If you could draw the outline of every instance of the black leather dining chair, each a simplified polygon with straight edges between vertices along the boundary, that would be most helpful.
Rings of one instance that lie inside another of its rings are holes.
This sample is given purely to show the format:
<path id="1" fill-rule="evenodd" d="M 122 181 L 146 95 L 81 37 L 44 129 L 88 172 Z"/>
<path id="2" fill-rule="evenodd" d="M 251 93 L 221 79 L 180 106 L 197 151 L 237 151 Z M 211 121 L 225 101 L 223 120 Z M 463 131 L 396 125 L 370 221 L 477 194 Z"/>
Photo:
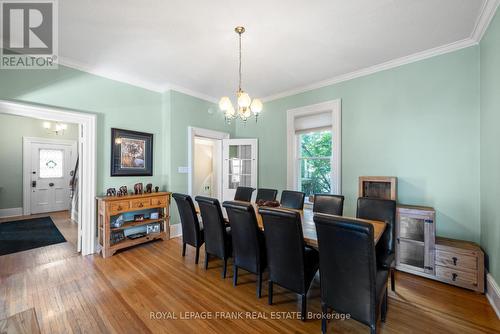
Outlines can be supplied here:
<path id="1" fill-rule="evenodd" d="M 251 200 L 252 195 L 255 188 L 249 187 L 237 187 L 234 198 L 235 201 L 241 201 L 250 202 Z"/>
<path id="2" fill-rule="evenodd" d="M 281 196 L 281 200 L 280 202 L 282 207 L 287 208 L 301 210 L 303 210 L 305 195 L 305 193 L 297 191 L 283 190 Z"/>
<path id="3" fill-rule="evenodd" d="M 377 267 L 375 255 L 374 236 L 373 225 L 342 217 L 320 214 L 315 214 L 314 219 L 318 240 L 320 269 L 322 320 L 322 333 L 326 333 L 326 329 L 328 308 L 332 308 L 335 312 L 349 314 L 354 319 L 369 326 L 372 334 L 376 333 L 378 316 L 385 322 L 387 310 L 387 286 L 388 270 Z"/>
<path id="4" fill-rule="evenodd" d="M 272 189 L 260 188 L 257 190 L 256 201 L 262 200 L 265 201 L 275 201 L 277 196 L 278 192 L 276 189 Z"/>
<path id="5" fill-rule="evenodd" d="M 396 210 L 396 201 L 392 200 L 363 197 L 359 197 L 357 204 L 357 212 L 356 217 L 363 219 L 383 221 L 387 224 L 384 232 L 376 247 L 377 263 L 379 267 L 386 269 L 390 271 L 391 285 L 391 290 L 395 292 L 395 232 Z"/>
<path id="6" fill-rule="evenodd" d="M 340 216 L 344 215 L 343 214 L 344 196 L 340 195 L 324 194 L 315 194 L 314 197 L 313 212 L 316 213 L 330 214 Z"/>
<path id="7" fill-rule="evenodd" d="M 180 217 L 182 228 L 183 247 L 182 256 L 185 256 L 186 246 L 188 244 L 196 248 L 195 263 L 198 264 L 200 247 L 204 244 L 204 234 L 203 229 L 200 225 L 192 199 L 189 195 L 174 193 L 172 196 L 176 201 Z"/>
<path id="8" fill-rule="evenodd" d="M 231 227 L 231 231 L 233 244 L 233 266 L 234 270 L 233 285 L 236 286 L 238 277 L 238 269 L 241 268 L 257 275 L 257 297 L 261 298 L 262 280 L 262 275 L 267 266 L 267 257 L 263 232 L 259 228 L 257 222 L 256 214 L 252 204 L 231 201 L 227 201 L 222 204 L 227 213 Z"/>
<path id="9" fill-rule="evenodd" d="M 203 223 L 205 242 L 205 269 L 207 269 L 210 255 L 214 256 L 223 260 L 224 264 L 223 265 L 222 277 L 225 278 L 227 270 L 227 262 L 232 253 L 231 227 L 226 225 L 218 199 L 201 196 L 194 197 L 198 204 Z"/>
<path id="10" fill-rule="evenodd" d="M 301 317 L 304 321 L 306 317 L 306 309 L 307 293 L 319 266 L 319 256 L 316 250 L 305 245 L 303 233 L 300 213 L 288 210 L 265 208 L 260 208 L 259 211 L 263 220 L 269 271 L 269 304 L 272 305 L 273 295 L 273 284 L 275 283 L 283 287 L 301 295 Z"/>

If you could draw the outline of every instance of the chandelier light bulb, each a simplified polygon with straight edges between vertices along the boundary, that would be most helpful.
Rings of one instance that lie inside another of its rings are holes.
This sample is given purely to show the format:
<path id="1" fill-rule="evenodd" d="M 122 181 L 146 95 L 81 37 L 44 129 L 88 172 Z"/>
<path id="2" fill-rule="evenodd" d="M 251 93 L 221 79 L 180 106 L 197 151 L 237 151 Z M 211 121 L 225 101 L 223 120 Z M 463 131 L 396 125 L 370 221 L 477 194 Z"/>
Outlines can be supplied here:
<path id="1" fill-rule="evenodd" d="M 229 107 L 226 110 L 226 117 L 229 118 L 233 118 L 235 116 L 236 112 L 233 106 L 230 101 Z"/>
<path id="2" fill-rule="evenodd" d="M 254 99 L 251 104 L 250 107 L 251 111 L 255 114 L 259 114 L 261 112 L 263 108 L 263 104 L 260 99 Z"/>
<path id="3" fill-rule="evenodd" d="M 227 111 L 232 105 L 231 100 L 226 96 L 225 96 L 221 98 L 219 102 L 219 108 L 223 111 Z"/>
<path id="4" fill-rule="evenodd" d="M 238 106 L 242 108 L 247 108 L 249 107 L 251 103 L 251 99 L 247 92 L 240 92 L 238 96 Z"/>

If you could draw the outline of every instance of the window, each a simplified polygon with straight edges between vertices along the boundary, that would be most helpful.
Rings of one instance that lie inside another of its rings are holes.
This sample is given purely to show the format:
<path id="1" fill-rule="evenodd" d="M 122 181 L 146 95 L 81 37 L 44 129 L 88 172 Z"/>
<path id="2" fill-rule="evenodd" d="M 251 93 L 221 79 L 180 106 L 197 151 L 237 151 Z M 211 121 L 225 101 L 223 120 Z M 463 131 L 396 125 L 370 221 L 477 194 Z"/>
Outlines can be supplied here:
<path id="1" fill-rule="evenodd" d="M 296 134 L 297 142 L 297 159 L 296 163 L 297 173 L 297 189 L 305 193 L 307 202 L 308 197 L 317 193 L 332 193 L 332 131 L 329 129 L 317 129 L 309 132 L 304 131 Z"/>
<path id="2" fill-rule="evenodd" d="M 63 177 L 63 150 L 47 149 L 40 149 L 39 154 L 39 178 L 59 178 Z"/>

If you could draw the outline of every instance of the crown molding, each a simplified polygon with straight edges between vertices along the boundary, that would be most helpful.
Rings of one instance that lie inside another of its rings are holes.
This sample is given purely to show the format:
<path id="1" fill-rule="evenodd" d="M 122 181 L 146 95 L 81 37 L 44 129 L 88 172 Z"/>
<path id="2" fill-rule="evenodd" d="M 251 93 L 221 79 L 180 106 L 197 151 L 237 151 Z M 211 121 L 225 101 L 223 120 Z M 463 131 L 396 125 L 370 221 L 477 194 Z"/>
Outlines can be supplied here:
<path id="1" fill-rule="evenodd" d="M 279 93 L 263 98 L 263 101 L 266 102 L 320 88 L 372 74 L 404 65 L 440 55 L 472 46 L 478 43 L 471 38 L 467 38 L 462 40 L 434 48 L 423 51 L 375 65 L 359 70 L 344 74 L 325 80 Z"/>
<path id="2" fill-rule="evenodd" d="M 480 14 L 477 19 L 475 25 L 474 29 L 471 35 L 472 39 L 479 43 L 484 35 L 500 4 L 500 0 L 486 0 L 482 6 Z"/>
<path id="3" fill-rule="evenodd" d="M 169 91 L 174 91 L 182 93 L 194 97 L 216 104 L 218 104 L 218 99 L 214 97 L 183 87 L 182 87 L 175 85 L 167 85 L 163 90 L 164 92 Z"/>
<path id="4" fill-rule="evenodd" d="M 454 42 L 416 53 L 362 69 L 341 75 L 325 80 L 271 95 L 261 99 L 266 102 L 290 96 L 331 85 L 383 71 L 436 56 L 448 53 L 472 46 L 477 45 L 480 41 L 486 31 L 500 4 L 500 0 L 486 0 L 481 9 L 470 37 Z"/>
<path id="5" fill-rule="evenodd" d="M 59 56 L 58 60 L 58 64 L 67 67 L 98 76 L 108 79 L 131 85 L 142 88 L 148 90 L 160 93 L 164 91 L 161 86 L 156 85 L 126 74 L 95 67 L 87 64 L 64 57 Z"/>

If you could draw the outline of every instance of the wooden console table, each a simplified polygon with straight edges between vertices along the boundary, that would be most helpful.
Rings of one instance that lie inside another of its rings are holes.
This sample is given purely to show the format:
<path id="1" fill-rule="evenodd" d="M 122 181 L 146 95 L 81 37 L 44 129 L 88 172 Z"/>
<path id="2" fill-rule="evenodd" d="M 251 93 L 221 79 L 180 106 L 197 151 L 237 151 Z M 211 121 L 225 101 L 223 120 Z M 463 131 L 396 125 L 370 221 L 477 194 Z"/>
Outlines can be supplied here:
<path id="1" fill-rule="evenodd" d="M 170 233 L 169 220 L 170 222 L 170 214 L 169 210 L 171 193 L 167 192 L 157 192 L 138 195 L 114 196 L 103 196 L 97 197 L 98 223 L 98 241 L 102 248 L 102 256 L 105 258 L 111 256 L 118 250 L 153 240 L 160 239 L 165 240 L 169 239 Z M 159 232 L 151 232 L 139 238 L 133 239 L 128 238 L 127 231 L 138 230 L 145 233 L 148 229 L 148 224 L 150 227 L 158 224 L 161 226 Z M 118 228 L 111 225 L 121 214 L 125 219 L 123 225 Z M 144 220 L 140 221 L 134 221 L 133 216 L 138 214 L 144 214 Z M 158 218 L 151 219 L 150 217 L 152 212 L 158 212 Z"/>

